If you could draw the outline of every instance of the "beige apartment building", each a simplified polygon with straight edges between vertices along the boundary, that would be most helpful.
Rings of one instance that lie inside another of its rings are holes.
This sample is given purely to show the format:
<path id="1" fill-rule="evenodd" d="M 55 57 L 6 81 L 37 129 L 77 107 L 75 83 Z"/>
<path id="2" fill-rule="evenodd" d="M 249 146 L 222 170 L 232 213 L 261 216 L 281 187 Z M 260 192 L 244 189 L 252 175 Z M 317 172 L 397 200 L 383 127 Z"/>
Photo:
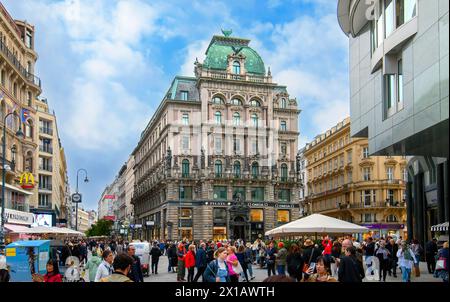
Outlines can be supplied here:
<path id="1" fill-rule="evenodd" d="M 39 144 L 38 155 L 38 197 L 37 201 L 33 206 L 32 212 L 39 214 L 43 214 L 52 215 L 54 225 L 59 224 L 67 225 L 68 220 L 70 217 L 70 205 L 66 204 L 66 189 L 67 167 L 64 149 L 60 141 L 55 113 L 49 110 L 49 106 L 46 99 L 36 99 L 36 106 L 37 110 L 36 119 L 38 126 L 35 134 L 38 139 Z"/>
<path id="2" fill-rule="evenodd" d="M 396 156 L 369 156 L 367 139 L 361 138 L 351 138 L 350 133 L 350 118 L 347 118 L 306 145 L 304 155 L 307 160 L 307 187 L 308 195 L 306 199 L 309 213 L 318 213 L 366 226 L 371 230 L 365 236 L 397 235 L 406 238 L 406 211 L 405 194 L 407 175 L 406 167 L 407 163 L 406 157 Z"/>
<path id="3" fill-rule="evenodd" d="M 251 240 L 264 237 L 264 232 L 299 217 L 299 178 L 296 160 L 298 147 L 298 116 L 300 112 L 296 99 L 290 96 L 286 87 L 273 82 L 270 70 L 256 51 L 249 46 L 250 40 L 230 36 L 231 32 L 223 31 L 223 36 L 213 36 L 203 62 L 195 61 L 195 77 L 176 76 L 166 95 L 144 131 L 138 144 L 132 154 L 135 159 L 135 178 L 136 184 L 133 199 L 134 211 L 133 236 L 148 239 L 220 239 L 229 238 Z"/>
<path id="4" fill-rule="evenodd" d="M 38 56 L 34 49 L 34 26 L 22 21 L 14 20 L 6 10 L 2 3 L 0 3 L 0 138 L 6 140 L 6 149 L 4 153 L 6 172 L 5 195 L 6 214 L 9 218 L 6 226 L 7 230 L 13 229 L 15 224 L 29 225 L 33 224 L 33 215 L 29 213 L 30 205 L 37 204 L 38 194 L 37 184 L 38 138 L 34 132 L 37 126 L 36 99 L 41 93 L 41 83 L 39 78 L 34 75 L 34 67 Z M 9 211 L 14 211 L 15 216 L 22 216 L 20 220 L 11 219 Z M 5 120 L 6 116 L 11 112 L 16 112 L 16 116 L 11 115 Z M 23 133 L 23 137 L 18 136 L 18 129 Z M 6 136 L 3 138 L 3 132 L 6 125 Z M 0 164 L 0 170 L 4 168 Z"/>
<path id="5" fill-rule="evenodd" d="M 79 208 L 78 211 L 78 231 L 85 233 L 91 226 L 90 221 L 90 212 L 85 210 L 81 208 Z"/>

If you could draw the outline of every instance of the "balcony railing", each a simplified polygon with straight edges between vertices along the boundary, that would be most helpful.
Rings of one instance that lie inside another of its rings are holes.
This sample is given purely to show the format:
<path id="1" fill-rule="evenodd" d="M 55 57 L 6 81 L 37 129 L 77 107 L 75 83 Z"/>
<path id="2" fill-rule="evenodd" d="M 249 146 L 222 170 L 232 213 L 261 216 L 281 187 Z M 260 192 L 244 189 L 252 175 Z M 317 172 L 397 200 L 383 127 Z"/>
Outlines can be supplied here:
<path id="1" fill-rule="evenodd" d="M 52 189 L 52 184 L 47 184 L 41 185 L 40 183 L 39 188 L 41 190 L 47 190 L 51 191 Z"/>
<path id="2" fill-rule="evenodd" d="M 22 76 L 26 78 L 28 82 L 36 86 L 41 87 L 41 79 L 27 71 L 25 67 L 21 65 L 20 61 L 17 58 L 9 48 L 0 39 L 0 50 L 11 63 L 11 64 L 15 66 L 22 75 Z"/>
<path id="3" fill-rule="evenodd" d="M 45 152 L 48 153 L 53 154 L 53 148 L 51 147 L 40 146 L 39 149 L 41 152 Z"/>
<path id="4" fill-rule="evenodd" d="M 53 135 L 53 129 L 51 128 L 44 127 L 40 127 L 40 133 L 48 134 L 49 135 Z"/>
<path id="5" fill-rule="evenodd" d="M 217 71 L 206 70 L 202 70 L 202 72 L 201 76 L 214 78 L 215 79 L 225 79 L 236 80 L 247 81 L 257 83 L 271 83 L 273 79 L 269 76 L 251 75 L 250 74 L 242 75 L 236 74 Z"/>
<path id="6" fill-rule="evenodd" d="M 341 204 L 341 206 L 348 208 L 356 209 L 359 208 L 379 208 L 394 207 L 399 208 L 404 207 L 406 206 L 405 202 L 393 201 L 379 201 L 375 202 L 371 202 L 370 204 L 360 203 L 362 202 L 350 204 Z"/>
<path id="7" fill-rule="evenodd" d="M 38 207 L 39 208 L 52 209 L 52 203 L 50 202 L 43 203 L 39 202 Z"/>
<path id="8" fill-rule="evenodd" d="M 39 165 L 39 169 L 45 171 L 51 172 L 53 171 L 52 166 L 53 165 Z"/>

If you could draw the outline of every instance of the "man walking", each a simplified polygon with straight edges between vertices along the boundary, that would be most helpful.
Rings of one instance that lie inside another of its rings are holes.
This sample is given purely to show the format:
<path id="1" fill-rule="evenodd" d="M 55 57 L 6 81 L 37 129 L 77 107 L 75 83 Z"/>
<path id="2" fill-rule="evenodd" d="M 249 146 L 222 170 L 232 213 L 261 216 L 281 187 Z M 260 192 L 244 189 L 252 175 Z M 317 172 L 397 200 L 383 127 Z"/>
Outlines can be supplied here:
<path id="1" fill-rule="evenodd" d="M 154 241 L 153 246 L 150 252 L 151 258 L 151 266 L 152 274 L 158 274 L 158 268 L 159 258 L 162 254 L 160 247 L 159 248 L 156 242 L 155 243 Z"/>
<path id="2" fill-rule="evenodd" d="M 437 244 L 437 240 L 438 239 L 434 238 L 428 242 L 427 243 L 425 247 L 425 251 L 427 266 L 429 274 L 433 274 L 435 270 L 436 266 L 436 261 L 435 256 L 436 256 L 438 252 Z"/>
<path id="3" fill-rule="evenodd" d="M 206 268 L 207 264 L 206 249 L 206 245 L 205 243 L 201 243 L 199 248 L 196 254 L 196 261 L 197 273 L 193 281 L 196 282 L 197 282 L 200 276 L 203 276 L 203 274 Z"/>
<path id="4" fill-rule="evenodd" d="M 128 276 L 132 281 L 137 282 L 143 282 L 143 275 L 141 267 L 140 259 L 135 254 L 136 249 L 134 245 L 129 245 L 127 251 L 128 256 L 129 256 L 133 259 L 133 263 L 131 267 L 131 269 L 128 274 Z"/>

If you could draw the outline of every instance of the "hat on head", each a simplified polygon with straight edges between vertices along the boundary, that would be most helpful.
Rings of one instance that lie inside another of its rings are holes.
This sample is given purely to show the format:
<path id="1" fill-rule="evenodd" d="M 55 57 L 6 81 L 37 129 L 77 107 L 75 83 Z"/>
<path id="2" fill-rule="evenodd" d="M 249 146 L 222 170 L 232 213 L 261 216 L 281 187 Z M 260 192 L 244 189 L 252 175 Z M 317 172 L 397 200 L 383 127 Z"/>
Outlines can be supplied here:
<path id="1" fill-rule="evenodd" d="M 305 245 L 306 247 L 314 245 L 313 241 L 310 239 L 306 239 L 304 243 L 304 247 Z"/>
<path id="2" fill-rule="evenodd" d="M 284 243 L 283 242 L 279 242 L 278 244 L 278 248 L 280 248 L 280 249 L 284 247 Z"/>

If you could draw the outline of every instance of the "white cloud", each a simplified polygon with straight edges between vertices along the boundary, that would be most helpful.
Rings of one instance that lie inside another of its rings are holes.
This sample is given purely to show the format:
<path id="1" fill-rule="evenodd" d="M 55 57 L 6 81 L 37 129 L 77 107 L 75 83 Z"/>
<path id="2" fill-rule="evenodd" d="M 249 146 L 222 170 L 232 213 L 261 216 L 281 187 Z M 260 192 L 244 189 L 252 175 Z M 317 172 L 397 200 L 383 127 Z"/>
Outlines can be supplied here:
<path id="1" fill-rule="evenodd" d="M 180 74 L 183 75 L 189 76 L 193 76 L 194 74 L 194 63 L 197 58 L 202 63 L 205 57 L 205 53 L 210 41 L 208 40 L 204 40 L 202 41 L 197 41 L 190 44 L 186 47 L 187 53 L 186 58 L 181 68 Z"/>

